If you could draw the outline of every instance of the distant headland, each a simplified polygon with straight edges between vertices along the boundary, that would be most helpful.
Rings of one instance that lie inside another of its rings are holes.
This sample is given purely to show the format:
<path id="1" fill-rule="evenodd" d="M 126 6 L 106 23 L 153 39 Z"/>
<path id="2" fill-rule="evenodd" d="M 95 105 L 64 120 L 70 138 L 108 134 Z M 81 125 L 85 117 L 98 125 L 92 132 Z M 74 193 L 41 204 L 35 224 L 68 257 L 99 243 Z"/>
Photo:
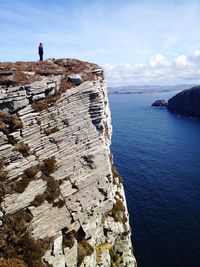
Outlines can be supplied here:
<path id="1" fill-rule="evenodd" d="M 181 85 L 140 85 L 129 85 L 113 86 L 109 86 L 108 89 L 108 93 L 111 94 L 135 94 L 154 93 L 160 93 L 171 92 L 181 90 L 188 89 L 196 85 L 192 84 L 183 84 Z"/>
<path id="2" fill-rule="evenodd" d="M 166 102 L 163 100 L 156 100 L 152 105 L 152 106 L 157 107 L 167 107 L 169 111 L 180 115 L 192 117 L 196 118 L 200 118 L 200 86 L 196 86 L 191 88 L 180 92 L 171 98 Z"/>

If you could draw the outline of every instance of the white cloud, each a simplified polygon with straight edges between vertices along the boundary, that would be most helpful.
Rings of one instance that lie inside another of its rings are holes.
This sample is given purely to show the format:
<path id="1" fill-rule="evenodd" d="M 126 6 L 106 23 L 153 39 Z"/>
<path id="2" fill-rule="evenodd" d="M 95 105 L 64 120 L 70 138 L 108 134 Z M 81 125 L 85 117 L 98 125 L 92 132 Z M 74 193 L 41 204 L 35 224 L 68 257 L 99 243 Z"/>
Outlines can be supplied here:
<path id="1" fill-rule="evenodd" d="M 195 51 L 192 56 L 188 57 L 185 55 L 181 55 L 171 61 L 167 60 L 162 54 L 155 55 L 145 64 L 132 64 L 115 65 L 105 64 L 104 67 L 107 80 L 109 84 L 150 84 L 169 85 L 193 83 L 200 83 L 200 51 Z"/>
<path id="2" fill-rule="evenodd" d="M 34 49 L 37 49 L 38 42 L 44 43 L 46 57 L 74 57 L 100 64 L 107 62 L 111 64 L 122 64 L 123 62 L 134 63 L 143 63 L 150 59 L 149 64 L 156 66 L 169 65 L 168 59 L 162 58 L 162 54 L 168 58 L 182 54 L 190 54 L 199 48 L 200 32 L 198 28 L 193 25 L 200 25 L 200 2 L 195 0 L 191 1 L 170 1 L 128 0 L 124 1 L 118 0 L 105 1 L 107 0 L 85 1 L 80 0 L 72 1 L 61 0 L 55 1 L 42 1 L 30 1 L 0 0 L 0 27 L 1 33 L 0 60 L 26 60 L 35 59 Z M 155 54 L 158 54 L 153 58 L 150 56 Z M 200 60 L 196 58 L 196 54 L 194 54 L 196 61 Z"/>
<path id="3" fill-rule="evenodd" d="M 154 56 L 150 59 L 149 64 L 149 65 L 153 67 L 164 66 L 169 66 L 170 64 L 171 63 L 167 60 L 165 58 L 162 54 L 158 54 Z"/>
<path id="4" fill-rule="evenodd" d="M 1 33 L 0 60 L 12 61 L 19 60 L 37 60 L 37 44 L 43 41 L 45 50 L 45 57 L 71 57 L 102 64 L 105 68 L 108 81 L 114 83 L 139 84 L 145 83 L 168 84 L 199 82 L 200 72 L 200 52 L 199 48 L 200 32 L 196 25 L 200 25 L 200 2 L 196 0 L 190 1 L 168 1 L 130 0 L 124 1 L 110 0 L 84 1 L 80 0 L 72 1 L 48 1 L 48 5 L 43 1 L 30 1 L 0 0 L 0 27 Z M 121 64 L 125 62 L 129 64 Z"/>
<path id="5" fill-rule="evenodd" d="M 178 57 L 177 58 L 175 61 L 178 66 L 185 66 L 189 64 L 189 61 L 186 55 L 182 55 Z"/>

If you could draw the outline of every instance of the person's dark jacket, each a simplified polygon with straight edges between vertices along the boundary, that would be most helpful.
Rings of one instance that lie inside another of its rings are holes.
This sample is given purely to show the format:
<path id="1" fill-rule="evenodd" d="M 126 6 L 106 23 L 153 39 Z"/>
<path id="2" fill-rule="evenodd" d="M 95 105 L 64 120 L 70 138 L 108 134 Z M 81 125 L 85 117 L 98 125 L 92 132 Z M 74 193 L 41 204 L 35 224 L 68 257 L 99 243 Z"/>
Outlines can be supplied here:
<path id="1" fill-rule="evenodd" d="M 43 53 L 43 46 L 39 46 L 39 50 L 38 51 L 39 55 L 43 55 L 44 51 Z"/>

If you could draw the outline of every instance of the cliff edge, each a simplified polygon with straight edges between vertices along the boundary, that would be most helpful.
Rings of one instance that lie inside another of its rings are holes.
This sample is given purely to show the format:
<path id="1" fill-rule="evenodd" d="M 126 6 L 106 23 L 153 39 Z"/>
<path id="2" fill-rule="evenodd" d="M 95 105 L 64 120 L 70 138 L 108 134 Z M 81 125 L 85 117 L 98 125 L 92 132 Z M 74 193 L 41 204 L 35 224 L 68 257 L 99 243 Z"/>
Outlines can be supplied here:
<path id="1" fill-rule="evenodd" d="M 72 59 L 62 59 L 40 62 L 0 63 L 0 196 L 1 200 L 0 215 L 0 266 L 37 267 L 52 266 L 56 267 L 131 266 L 137 266 L 133 255 L 130 237 L 131 232 L 129 224 L 126 202 L 121 178 L 113 165 L 110 149 L 111 135 L 112 131 L 109 106 L 107 96 L 107 90 L 102 70 L 97 65 Z"/>

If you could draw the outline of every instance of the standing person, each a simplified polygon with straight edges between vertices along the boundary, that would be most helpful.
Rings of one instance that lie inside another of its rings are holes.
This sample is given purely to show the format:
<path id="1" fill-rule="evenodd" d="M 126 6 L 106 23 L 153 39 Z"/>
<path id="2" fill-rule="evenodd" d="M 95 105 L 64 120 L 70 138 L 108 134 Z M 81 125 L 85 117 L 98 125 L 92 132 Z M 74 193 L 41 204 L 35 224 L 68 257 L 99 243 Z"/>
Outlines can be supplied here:
<path id="1" fill-rule="evenodd" d="M 38 60 L 43 61 L 43 53 L 44 55 L 43 45 L 44 44 L 40 43 L 38 49 L 38 53 L 40 57 L 40 59 Z"/>

